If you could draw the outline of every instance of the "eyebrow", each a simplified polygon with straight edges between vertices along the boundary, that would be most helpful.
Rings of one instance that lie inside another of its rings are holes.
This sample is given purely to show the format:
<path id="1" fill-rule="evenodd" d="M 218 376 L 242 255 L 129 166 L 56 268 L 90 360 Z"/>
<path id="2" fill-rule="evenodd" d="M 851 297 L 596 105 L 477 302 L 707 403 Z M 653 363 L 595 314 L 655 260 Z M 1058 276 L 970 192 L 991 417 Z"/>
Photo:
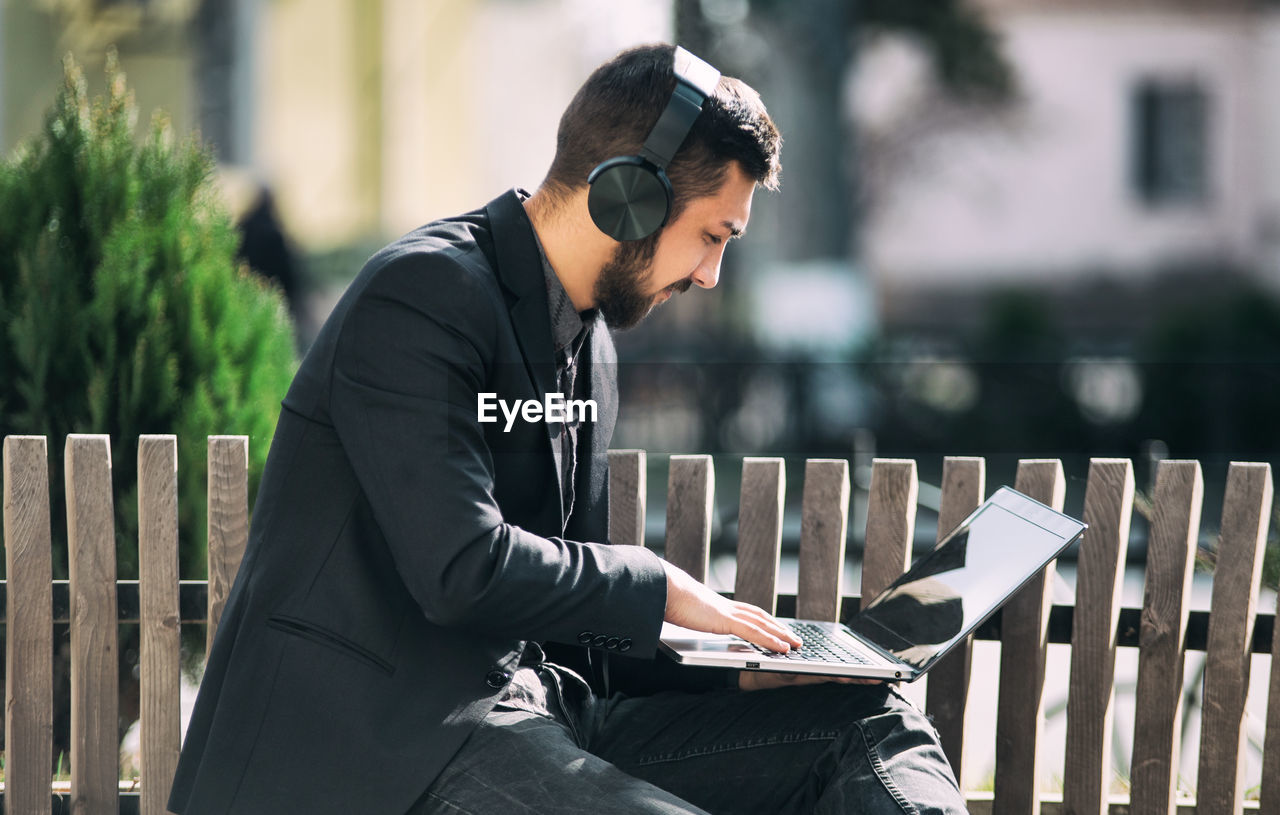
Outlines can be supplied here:
<path id="1" fill-rule="evenodd" d="M 726 220 L 721 222 L 721 226 L 727 229 L 732 237 L 735 238 L 742 236 L 746 230 L 737 227 L 733 222 Z"/>

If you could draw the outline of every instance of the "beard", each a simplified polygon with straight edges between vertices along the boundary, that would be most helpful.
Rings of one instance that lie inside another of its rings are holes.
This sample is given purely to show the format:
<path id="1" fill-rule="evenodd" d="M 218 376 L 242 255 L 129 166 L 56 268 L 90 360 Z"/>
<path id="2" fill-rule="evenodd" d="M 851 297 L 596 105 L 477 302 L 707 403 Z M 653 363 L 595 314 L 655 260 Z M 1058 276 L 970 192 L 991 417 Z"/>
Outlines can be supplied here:
<path id="1" fill-rule="evenodd" d="M 624 330 L 634 327 L 656 306 L 658 296 L 645 293 L 652 274 L 652 262 L 656 252 L 658 233 L 642 240 L 620 243 L 610 261 L 603 267 L 594 287 L 593 299 L 610 328 Z M 686 279 L 670 286 L 674 293 L 687 291 L 693 281 Z"/>

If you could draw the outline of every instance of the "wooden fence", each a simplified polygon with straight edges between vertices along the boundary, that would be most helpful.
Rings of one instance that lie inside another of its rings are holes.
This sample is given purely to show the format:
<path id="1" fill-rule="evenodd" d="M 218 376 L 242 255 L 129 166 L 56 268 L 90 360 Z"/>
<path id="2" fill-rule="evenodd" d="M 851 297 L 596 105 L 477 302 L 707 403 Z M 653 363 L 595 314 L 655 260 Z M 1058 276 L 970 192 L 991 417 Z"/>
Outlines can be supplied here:
<path id="1" fill-rule="evenodd" d="M 71 435 L 65 446 L 69 581 L 52 581 L 47 439 L 39 436 L 9 436 L 4 439 L 3 466 L 5 559 L 6 686 L 4 811 L 18 815 L 60 812 L 112 815 L 117 812 L 163 813 L 180 746 L 179 623 L 207 623 L 210 643 L 248 539 L 248 439 L 241 436 L 213 436 L 208 439 L 208 581 L 178 581 L 177 437 L 170 435 L 141 436 L 138 447 L 139 581 L 117 581 L 109 437 L 100 435 Z M 140 784 L 138 794 L 121 794 L 119 781 L 117 623 L 140 624 L 141 775 L 159 782 Z M 53 705 L 53 623 L 71 624 L 71 739 L 69 792 L 52 795 Z"/>
<path id="2" fill-rule="evenodd" d="M 1265 464 L 1232 464 L 1228 472 L 1210 614 L 1190 612 L 1188 600 L 1203 490 L 1200 466 L 1194 461 L 1161 462 L 1152 499 L 1144 607 L 1121 609 L 1120 596 L 1134 495 L 1133 469 L 1127 460 L 1092 460 L 1084 497 L 1084 519 L 1090 526 L 1079 552 L 1075 607 L 1051 605 L 1052 565 L 976 635 L 1000 641 L 1000 676 L 1019 679 L 999 684 L 994 795 L 971 803 L 974 813 L 1175 813 L 1184 655 L 1188 649 L 1207 651 L 1199 760 L 1198 813 L 1237 813 L 1244 808 L 1244 712 L 1251 653 L 1280 653 L 1274 612 L 1257 610 L 1262 556 L 1272 505 L 1271 469 Z M 208 623 L 211 639 L 248 537 L 247 438 L 209 437 L 209 581 L 178 581 L 176 443 L 174 436 L 143 436 L 138 447 L 140 580 L 116 580 L 109 439 L 75 434 L 65 447 L 70 581 L 52 582 L 47 445 L 43 437 L 6 437 L 4 445 L 5 622 L 7 627 L 5 806 L 10 813 L 162 813 L 179 746 L 179 623 Z M 844 460 L 810 460 L 805 464 L 797 595 L 778 595 L 785 475 L 782 459 L 747 458 L 743 461 L 735 596 L 787 616 L 841 620 L 856 611 L 857 598 L 846 595 L 842 580 L 850 490 L 848 466 Z M 872 467 L 860 595 L 873 595 L 910 564 L 918 486 L 915 461 L 878 459 Z M 714 476 L 709 456 L 672 456 L 669 475 L 665 551 L 667 558 L 704 581 L 709 564 Z M 141 793 L 121 794 L 118 779 L 116 622 L 141 624 Z M 1052 641 L 1072 644 L 1062 801 L 1042 802 L 1041 749 L 1047 645 Z M 1128 804 L 1109 807 L 1111 722 L 1117 647 L 1139 648 L 1132 786 Z M 958 776 L 962 772 L 972 644 L 956 650 L 928 676 L 927 703 Z M 70 791 L 51 796 L 53 622 L 70 622 L 72 659 Z M 612 451 L 611 514 L 613 543 L 643 545 L 647 467 L 644 451 Z M 983 459 L 951 457 L 944 462 L 939 529 L 945 533 L 980 503 L 987 493 Z M 1280 815 L 1280 663 L 1272 659 L 1259 810 Z M 1060 509 L 1066 494 L 1063 469 L 1057 460 L 1025 460 L 1020 462 L 1014 487 Z"/>
<path id="3" fill-rule="evenodd" d="M 1261 566 L 1273 499 L 1269 464 L 1234 463 L 1228 472 L 1210 613 L 1190 613 L 1188 602 L 1203 491 L 1201 468 L 1196 461 L 1161 461 L 1152 500 L 1143 608 L 1121 609 L 1120 598 L 1135 490 L 1130 461 L 1094 458 L 1090 465 L 1084 499 L 1084 519 L 1090 526 L 1079 550 L 1075 606 L 1051 606 L 1052 564 L 975 636 L 1000 640 L 1000 685 L 997 705 L 994 792 L 990 799 L 971 800 L 972 812 L 1023 815 L 1045 812 L 1167 814 L 1182 811 L 1228 815 L 1245 810 L 1243 779 L 1245 708 L 1251 653 L 1280 653 L 1274 610 L 1258 613 Z M 743 460 L 734 596 L 789 616 L 846 620 L 858 607 L 841 584 L 850 484 L 846 461 L 807 460 L 804 474 L 797 596 L 777 595 L 785 475 L 782 460 L 749 458 Z M 872 465 L 860 596 L 873 596 L 904 571 L 910 563 L 918 487 L 915 461 L 878 459 Z M 708 565 L 714 478 L 710 456 L 673 456 L 669 466 L 666 558 L 705 581 Z M 1072 644 L 1062 801 L 1042 802 L 1044 774 L 1040 766 L 1047 646 L 1051 641 Z M 1110 742 L 1116 651 L 1122 645 L 1140 649 L 1130 797 L 1126 804 L 1110 806 Z M 953 652 L 928 674 L 927 704 L 957 775 L 963 773 L 971 643 Z M 1184 656 L 1188 649 L 1207 651 L 1196 808 L 1179 808 L 1175 796 L 1179 758 Z M 615 543 L 643 544 L 646 461 L 644 451 L 611 452 L 611 536 Z M 944 460 L 939 535 L 957 526 L 986 496 L 984 460 L 950 456 Z M 1280 815 L 1280 658 L 1271 663 L 1259 811 Z M 1065 478 L 1058 460 L 1022 460 L 1018 467 L 1014 488 L 1056 508 L 1064 506 Z"/>

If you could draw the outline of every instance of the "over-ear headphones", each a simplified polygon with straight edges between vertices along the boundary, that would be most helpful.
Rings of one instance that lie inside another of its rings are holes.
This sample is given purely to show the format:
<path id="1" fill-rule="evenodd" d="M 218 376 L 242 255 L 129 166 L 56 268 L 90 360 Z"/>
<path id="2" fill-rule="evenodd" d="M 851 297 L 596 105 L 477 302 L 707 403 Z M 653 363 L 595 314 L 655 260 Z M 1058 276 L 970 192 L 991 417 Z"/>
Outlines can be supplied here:
<path id="1" fill-rule="evenodd" d="M 588 208 L 593 221 L 601 231 L 618 241 L 636 240 L 649 236 L 665 225 L 670 215 L 673 198 L 672 186 L 665 171 L 699 115 L 705 99 L 713 95 L 721 74 L 717 69 L 677 45 L 674 55 L 675 88 L 668 103 L 652 129 L 638 155 L 614 157 L 599 164 L 589 175 Z"/>

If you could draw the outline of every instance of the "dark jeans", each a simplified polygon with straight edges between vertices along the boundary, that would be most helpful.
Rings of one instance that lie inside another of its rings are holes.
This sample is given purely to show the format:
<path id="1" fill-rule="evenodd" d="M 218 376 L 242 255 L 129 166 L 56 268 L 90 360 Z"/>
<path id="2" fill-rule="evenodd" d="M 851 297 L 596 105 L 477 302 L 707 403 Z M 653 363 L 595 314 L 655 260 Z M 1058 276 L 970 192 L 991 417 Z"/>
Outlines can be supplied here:
<path id="1" fill-rule="evenodd" d="M 577 675 L 555 665 L 520 668 L 506 695 L 411 811 L 418 814 L 575 813 L 868 813 L 963 813 L 966 806 L 929 721 L 888 685 L 819 684 L 748 692 L 725 690 L 701 694 L 663 693 L 647 697 L 598 699 Z"/>

